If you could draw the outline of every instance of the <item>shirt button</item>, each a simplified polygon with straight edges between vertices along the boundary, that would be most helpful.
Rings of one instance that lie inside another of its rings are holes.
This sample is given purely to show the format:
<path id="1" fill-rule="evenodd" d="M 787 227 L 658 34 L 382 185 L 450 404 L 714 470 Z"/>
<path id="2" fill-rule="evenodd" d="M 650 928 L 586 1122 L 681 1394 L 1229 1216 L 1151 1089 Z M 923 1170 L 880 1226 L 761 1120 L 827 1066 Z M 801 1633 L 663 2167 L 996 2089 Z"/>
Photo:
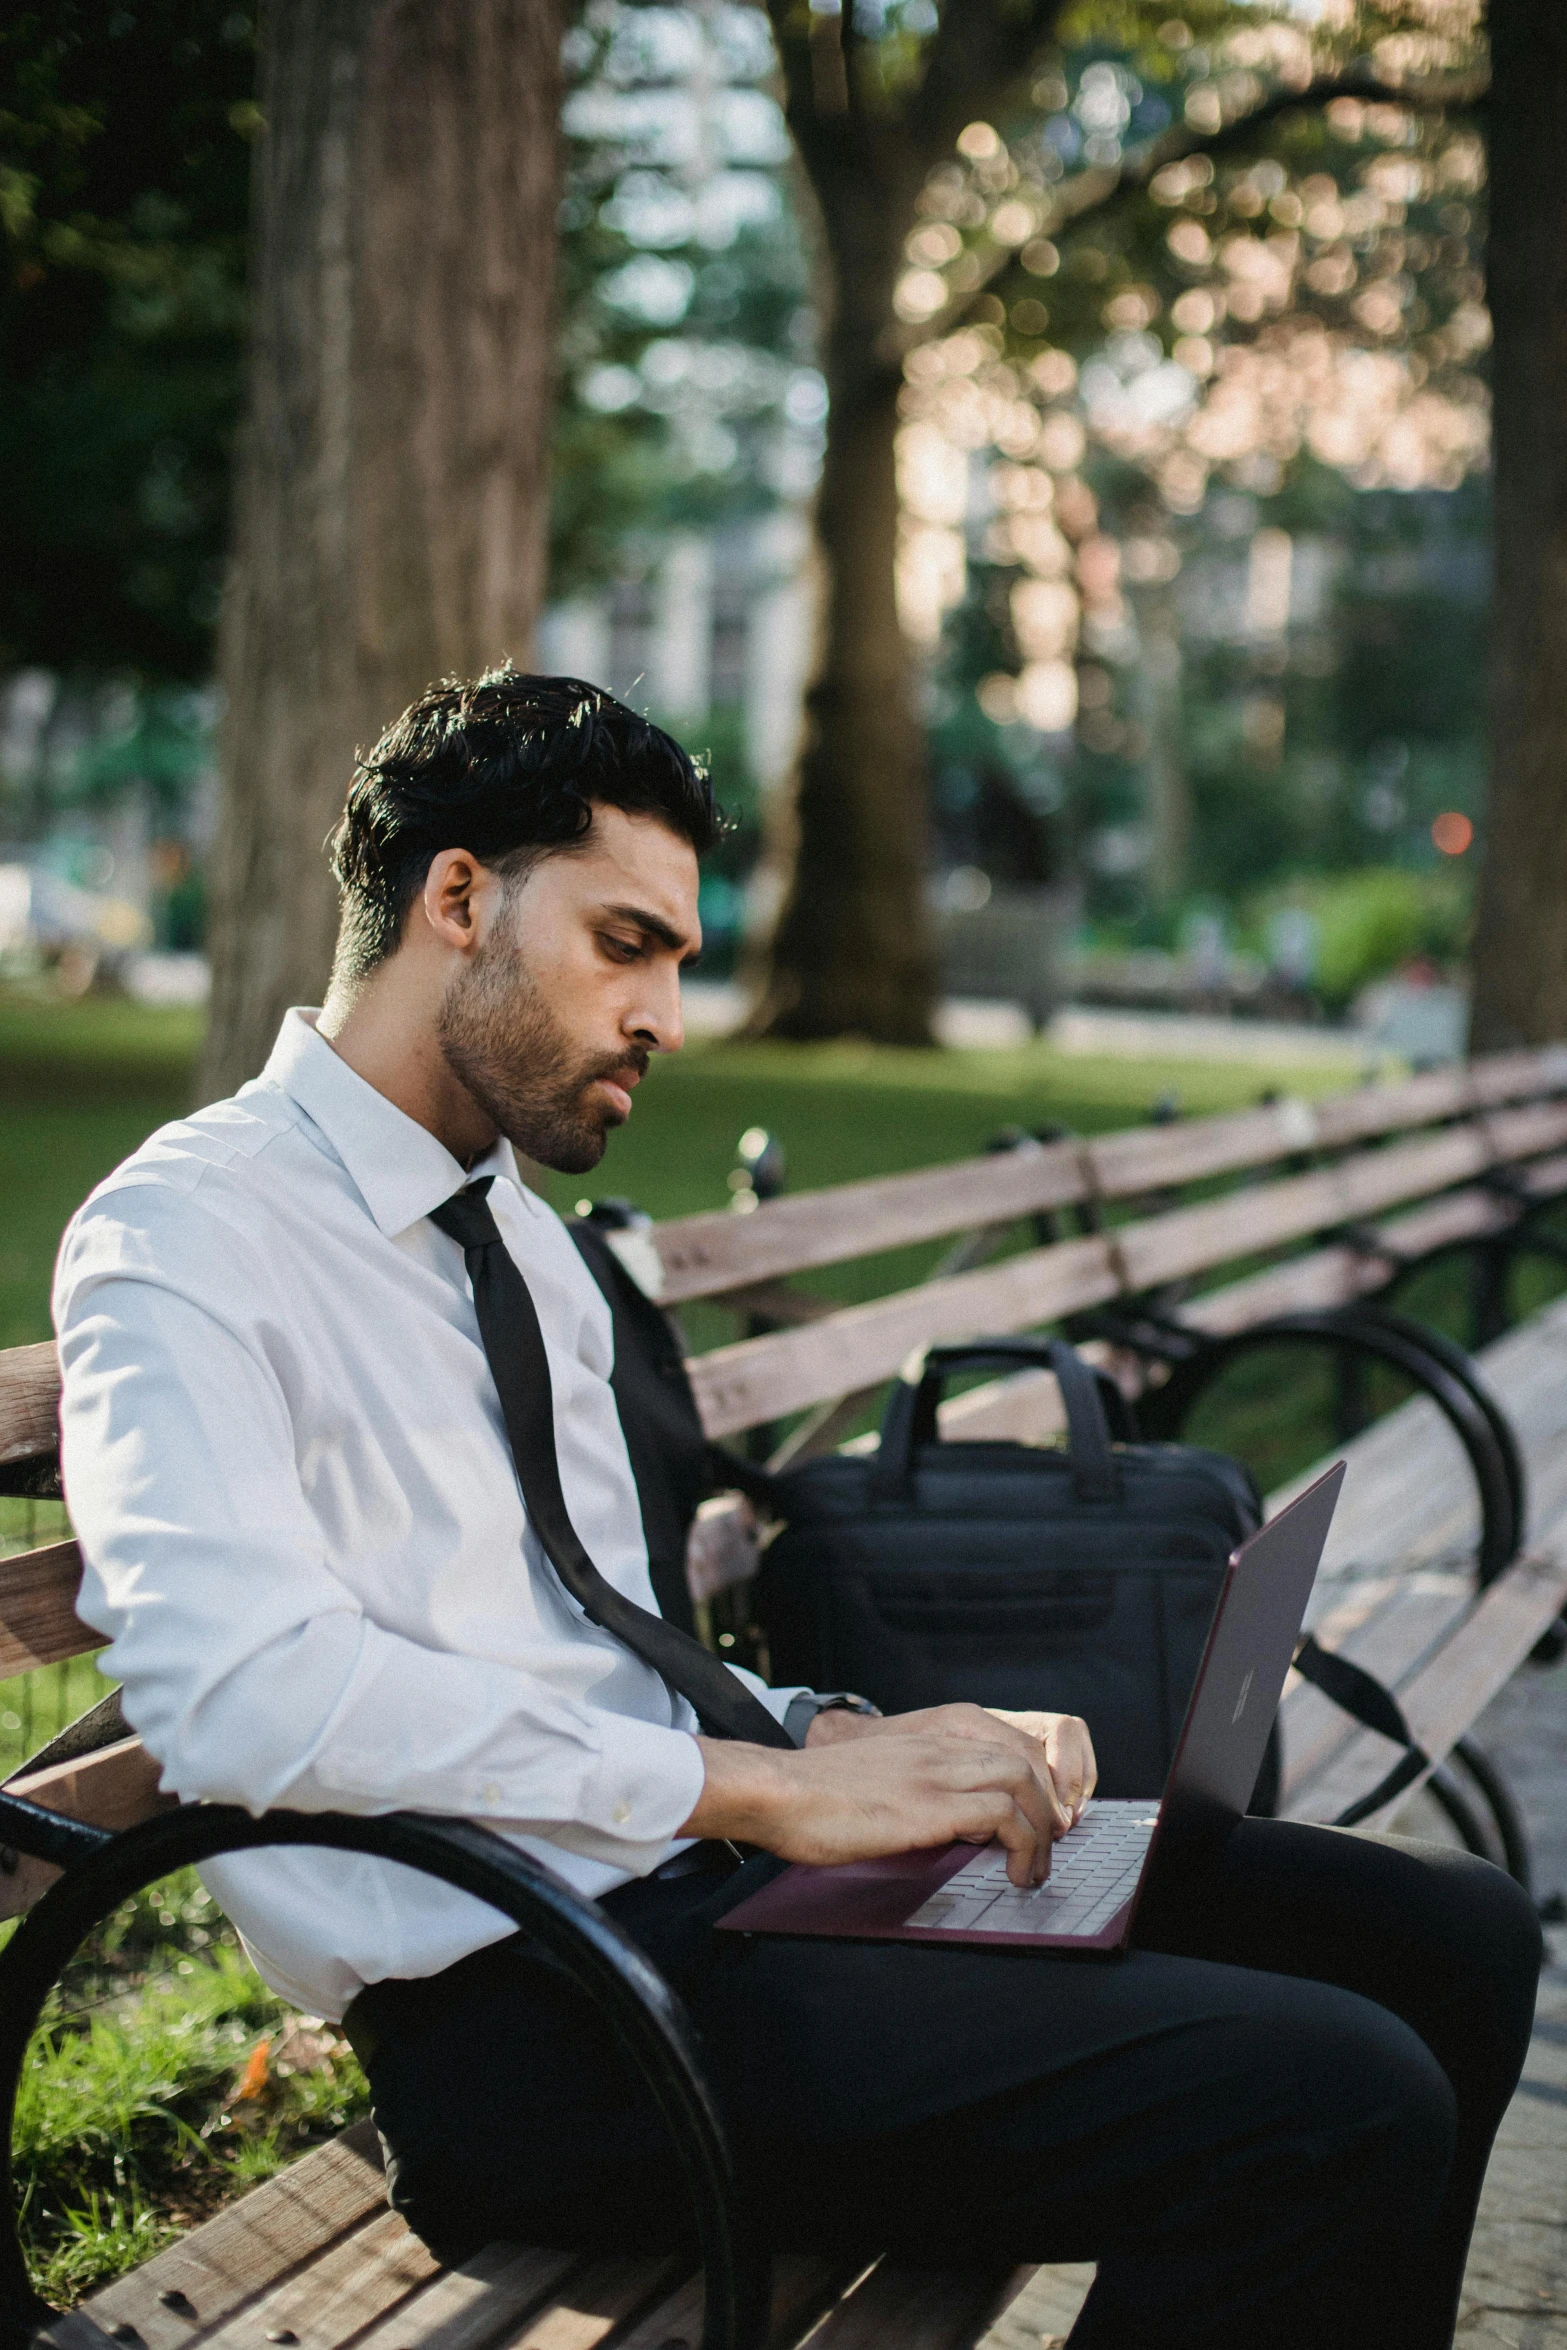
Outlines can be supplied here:
<path id="1" fill-rule="evenodd" d="M 624 1825 L 631 1819 L 631 1806 L 624 1802 L 618 1802 L 612 1808 L 612 1819 L 616 1825 Z"/>
<path id="2" fill-rule="evenodd" d="M 492 1806 L 499 1803 L 502 1791 L 498 1784 L 492 1782 L 486 1784 L 481 1791 L 483 1803 Z"/>

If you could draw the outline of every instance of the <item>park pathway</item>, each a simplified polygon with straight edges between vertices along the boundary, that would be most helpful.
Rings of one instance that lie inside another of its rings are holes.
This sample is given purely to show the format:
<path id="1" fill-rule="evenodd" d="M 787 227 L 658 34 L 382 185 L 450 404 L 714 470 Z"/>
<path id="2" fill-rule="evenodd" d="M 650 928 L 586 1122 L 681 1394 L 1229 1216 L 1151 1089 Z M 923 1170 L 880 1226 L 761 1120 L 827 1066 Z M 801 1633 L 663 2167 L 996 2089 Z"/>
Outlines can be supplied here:
<path id="1" fill-rule="evenodd" d="M 1541 1983 L 1534 2039 L 1522 2082 L 1498 2137 L 1469 2261 L 1455 2350 L 1567 2350 L 1567 1923 L 1547 1929 L 1547 1965 Z M 1567 1665 L 1567 1660 L 1548 1670 L 1527 1667 L 1479 1720 L 1476 1739 L 1502 1765 L 1524 1808 L 1534 1843 L 1538 1892 L 1567 1894 Z M 1065 2338 L 1092 2278 L 1091 2266 L 1042 2267 L 990 2333 L 980 2350 L 1040 2350 Z"/>

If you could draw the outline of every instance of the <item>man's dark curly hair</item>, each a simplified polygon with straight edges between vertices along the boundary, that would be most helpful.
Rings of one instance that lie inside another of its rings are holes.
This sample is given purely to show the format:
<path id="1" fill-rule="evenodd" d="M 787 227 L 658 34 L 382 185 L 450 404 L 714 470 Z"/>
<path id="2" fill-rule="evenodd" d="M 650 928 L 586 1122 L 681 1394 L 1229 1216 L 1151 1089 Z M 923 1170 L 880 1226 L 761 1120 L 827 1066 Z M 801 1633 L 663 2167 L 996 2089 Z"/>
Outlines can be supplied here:
<path id="1" fill-rule="evenodd" d="M 393 952 L 434 857 L 445 848 L 464 848 L 511 879 L 546 854 L 567 852 L 587 841 L 595 803 L 653 816 L 704 853 L 721 829 L 707 773 L 672 737 L 611 695 L 577 678 L 522 674 L 507 665 L 471 682 L 446 681 L 431 687 L 394 721 L 359 764 L 330 847 L 343 909 L 333 980 L 358 981 Z"/>

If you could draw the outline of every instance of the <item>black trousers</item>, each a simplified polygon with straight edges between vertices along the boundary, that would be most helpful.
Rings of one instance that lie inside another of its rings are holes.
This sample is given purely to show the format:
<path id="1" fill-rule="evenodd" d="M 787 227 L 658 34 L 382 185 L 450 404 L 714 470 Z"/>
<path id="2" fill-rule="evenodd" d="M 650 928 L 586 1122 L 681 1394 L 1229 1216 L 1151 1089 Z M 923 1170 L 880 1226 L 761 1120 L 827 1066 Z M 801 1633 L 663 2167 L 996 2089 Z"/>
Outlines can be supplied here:
<path id="1" fill-rule="evenodd" d="M 1448 2341 L 1489 2147 L 1525 2059 L 1541 1952 L 1539 1925 L 1524 1893 L 1496 1868 L 1446 1848 L 1286 1823 L 1245 1820 L 1219 1859 L 1139 1924 L 1139 1947 L 1122 1959 L 714 1935 L 713 1921 L 776 1863 L 753 1862 L 731 1879 L 654 1880 L 624 1888 L 606 1904 L 681 1992 L 699 2027 L 757 2218 L 778 2249 L 897 2249 L 928 2264 L 1000 2251 L 1020 2261 L 1096 2260 L 1097 2278 L 1071 2338 L 1075 2349 L 1437 2350 Z M 679 2173 L 653 2109 L 576 1993 L 521 1937 L 509 1938 L 426 1983 L 376 1985 L 356 2002 L 395 2204 L 447 2259 L 493 2237 L 654 2248 L 690 2238 Z"/>

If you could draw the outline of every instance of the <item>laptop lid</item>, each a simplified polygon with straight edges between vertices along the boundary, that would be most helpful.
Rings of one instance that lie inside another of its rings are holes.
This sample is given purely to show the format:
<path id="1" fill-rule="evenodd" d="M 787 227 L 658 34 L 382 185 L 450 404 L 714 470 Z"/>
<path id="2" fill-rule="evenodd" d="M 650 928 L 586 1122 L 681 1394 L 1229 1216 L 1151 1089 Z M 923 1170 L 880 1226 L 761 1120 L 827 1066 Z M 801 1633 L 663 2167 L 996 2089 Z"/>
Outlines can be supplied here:
<path id="1" fill-rule="evenodd" d="M 1145 1890 L 1162 1858 L 1184 1864 L 1200 1850 L 1221 1843 L 1245 1812 L 1254 1789 L 1347 1468 L 1340 1460 L 1237 1550 L 1230 1563 L 1164 1790 L 1158 1828 L 1144 1875 Z"/>

